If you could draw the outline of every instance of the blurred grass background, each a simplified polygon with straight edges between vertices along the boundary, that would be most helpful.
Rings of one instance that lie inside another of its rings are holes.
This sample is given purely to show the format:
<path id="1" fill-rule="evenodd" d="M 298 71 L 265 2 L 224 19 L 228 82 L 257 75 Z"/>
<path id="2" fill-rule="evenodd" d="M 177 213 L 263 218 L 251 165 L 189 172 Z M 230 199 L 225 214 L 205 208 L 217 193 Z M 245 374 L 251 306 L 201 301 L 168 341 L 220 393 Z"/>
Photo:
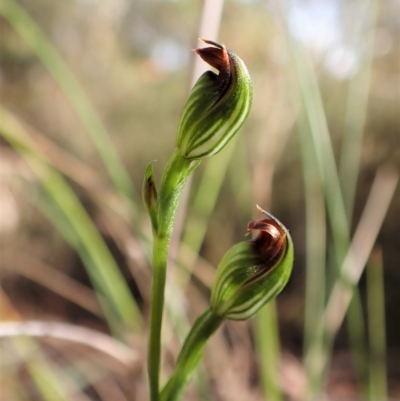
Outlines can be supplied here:
<path id="1" fill-rule="evenodd" d="M 296 258 L 293 276 L 285 291 L 250 322 L 227 322 L 207 347 L 204 362 L 185 400 L 377 400 L 400 399 L 400 319 L 398 314 L 400 275 L 400 198 L 397 183 L 400 160 L 399 2 L 393 1 L 254 1 L 80 0 L 59 2 L 3 0 L 0 6 L 1 20 L 1 182 L 0 250 L 1 254 L 1 400 L 147 400 L 145 365 L 151 270 L 149 263 L 150 226 L 139 195 L 145 167 L 153 159 L 158 178 L 173 149 L 179 116 L 190 87 L 195 57 L 189 50 L 197 46 L 203 8 L 223 6 L 220 25 L 208 28 L 220 31 L 216 39 L 234 50 L 247 64 L 254 82 L 253 110 L 239 137 L 221 153 L 203 163 L 195 174 L 179 217 L 184 223 L 172 245 L 164 335 L 164 380 L 169 374 L 190 322 L 207 306 L 215 266 L 226 250 L 243 238 L 248 220 L 255 216 L 255 203 L 272 212 L 290 229 L 295 244 Z"/>

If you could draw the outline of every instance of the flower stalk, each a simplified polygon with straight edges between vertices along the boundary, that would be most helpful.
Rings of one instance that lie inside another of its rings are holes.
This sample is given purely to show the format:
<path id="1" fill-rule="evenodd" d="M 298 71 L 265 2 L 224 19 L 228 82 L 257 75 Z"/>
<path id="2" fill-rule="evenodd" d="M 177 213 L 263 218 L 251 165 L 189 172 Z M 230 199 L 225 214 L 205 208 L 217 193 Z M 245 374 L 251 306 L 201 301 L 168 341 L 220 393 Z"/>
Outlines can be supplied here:
<path id="1" fill-rule="evenodd" d="M 180 121 L 176 143 L 176 148 L 164 171 L 159 191 L 157 191 L 151 163 L 147 168 L 143 184 L 143 201 L 151 220 L 154 238 L 153 245 L 153 266 L 152 295 L 148 357 L 148 369 L 151 401 L 159 401 L 159 380 L 162 320 L 166 275 L 169 247 L 176 212 L 182 190 L 188 178 L 203 158 L 219 152 L 236 134 L 248 116 L 252 100 L 252 90 L 251 81 L 246 67 L 241 59 L 223 45 L 211 41 L 203 41 L 212 46 L 194 51 L 219 72 L 208 71 L 201 76 L 193 88 L 184 107 Z"/>
<path id="2" fill-rule="evenodd" d="M 202 357 L 204 348 L 207 342 L 220 326 L 224 319 L 214 313 L 212 309 L 208 308 L 198 318 L 193 325 L 184 343 L 176 363 L 175 371 L 161 393 L 161 401 L 176 401 L 180 400 L 188 383 L 192 373 L 199 363 Z"/>
<path id="3" fill-rule="evenodd" d="M 168 163 L 162 177 L 161 186 L 157 203 L 157 216 L 150 219 L 157 222 L 153 226 L 153 274 L 151 294 L 152 299 L 151 306 L 150 331 L 148 349 L 148 370 L 150 386 L 151 401 L 158 401 L 159 397 L 159 375 L 161 351 L 161 335 L 167 265 L 170 240 L 173 229 L 173 224 L 181 193 L 185 183 L 193 170 L 198 166 L 198 162 L 193 163 L 182 157 L 179 153 L 175 152 Z"/>

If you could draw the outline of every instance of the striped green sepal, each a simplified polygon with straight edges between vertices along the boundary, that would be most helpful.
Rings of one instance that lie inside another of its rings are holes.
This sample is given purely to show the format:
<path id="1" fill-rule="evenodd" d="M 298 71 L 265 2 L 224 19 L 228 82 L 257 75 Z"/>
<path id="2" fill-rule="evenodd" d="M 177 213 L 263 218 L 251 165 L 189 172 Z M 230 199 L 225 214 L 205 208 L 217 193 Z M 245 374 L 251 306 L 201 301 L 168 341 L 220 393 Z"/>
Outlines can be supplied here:
<path id="1" fill-rule="evenodd" d="M 293 244 L 288 231 L 275 217 L 260 209 L 268 217 L 250 222 L 248 232 L 259 230 L 258 236 L 253 240 L 239 243 L 232 247 L 225 255 L 219 264 L 211 295 L 211 306 L 216 314 L 226 319 L 237 320 L 245 320 L 251 317 L 267 302 L 278 295 L 285 286 L 291 274 L 293 263 Z"/>
<path id="2" fill-rule="evenodd" d="M 184 107 L 180 121 L 176 145 L 181 155 L 188 159 L 198 159 L 216 154 L 229 142 L 242 126 L 248 115 L 252 104 L 252 83 L 246 66 L 238 56 L 224 46 L 208 40 L 203 41 L 213 46 L 195 50 L 197 54 L 218 71 L 218 75 L 211 71 L 205 72 L 198 80 L 192 90 Z"/>

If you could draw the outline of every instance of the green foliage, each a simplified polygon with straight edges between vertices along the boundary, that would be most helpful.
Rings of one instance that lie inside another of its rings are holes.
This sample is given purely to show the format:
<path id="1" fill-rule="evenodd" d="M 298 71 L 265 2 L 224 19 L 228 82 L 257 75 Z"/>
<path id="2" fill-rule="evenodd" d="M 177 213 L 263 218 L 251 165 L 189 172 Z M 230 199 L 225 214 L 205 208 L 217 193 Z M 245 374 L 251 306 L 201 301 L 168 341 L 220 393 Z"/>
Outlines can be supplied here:
<path id="1" fill-rule="evenodd" d="M 77 197 L 68 183 L 51 165 L 47 159 L 33 143 L 23 128 L 13 116 L 4 110 L 0 109 L 2 116 L 2 135 L 17 151 L 39 178 L 51 204 L 57 212 L 48 215 L 55 218 L 54 224 L 80 255 L 94 286 L 97 290 L 99 299 L 104 309 L 104 313 L 108 320 L 110 327 L 114 329 L 116 334 L 121 335 L 124 330 L 121 323 L 137 330 L 142 327 L 142 317 L 113 256 Z"/>

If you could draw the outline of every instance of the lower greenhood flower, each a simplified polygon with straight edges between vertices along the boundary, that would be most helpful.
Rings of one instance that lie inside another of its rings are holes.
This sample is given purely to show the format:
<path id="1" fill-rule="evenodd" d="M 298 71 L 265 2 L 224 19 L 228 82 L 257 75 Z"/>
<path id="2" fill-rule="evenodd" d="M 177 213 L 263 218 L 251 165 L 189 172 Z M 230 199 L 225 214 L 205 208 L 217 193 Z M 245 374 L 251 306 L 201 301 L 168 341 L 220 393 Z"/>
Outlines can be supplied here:
<path id="1" fill-rule="evenodd" d="M 178 133 L 176 145 L 181 155 L 189 159 L 197 159 L 216 154 L 229 142 L 242 126 L 248 115 L 252 104 L 252 83 L 247 68 L 241 59 L 234 53 L 223 45 L 207 40 L 202 41 L 213 46 L 194 50 L 201 58 L 217 70 L 218 74 L 211 71 L 205 72 L 198 80 L 193 88 L 182 113 Z"/>
<path id="2" fill-rule="evenodd" d="M 280 293 L 285 286 L 291 274 L 293 263 L 293 244 L 288 231 L 275 217 L 258 207 L 258 209 L 268 217 L 262 219 L 251 221 L 248 227 L 248 234 L 254 230 L 259 230 L 259 234 L 255 239 L 234 245 L 225 255 L 218 266 L 215 280 L 212 288 L 211 301 L 211 307 L 216 314 L 226 319 L 237 320 L 245 320 L 251 317 L 266 303 Z"/>

